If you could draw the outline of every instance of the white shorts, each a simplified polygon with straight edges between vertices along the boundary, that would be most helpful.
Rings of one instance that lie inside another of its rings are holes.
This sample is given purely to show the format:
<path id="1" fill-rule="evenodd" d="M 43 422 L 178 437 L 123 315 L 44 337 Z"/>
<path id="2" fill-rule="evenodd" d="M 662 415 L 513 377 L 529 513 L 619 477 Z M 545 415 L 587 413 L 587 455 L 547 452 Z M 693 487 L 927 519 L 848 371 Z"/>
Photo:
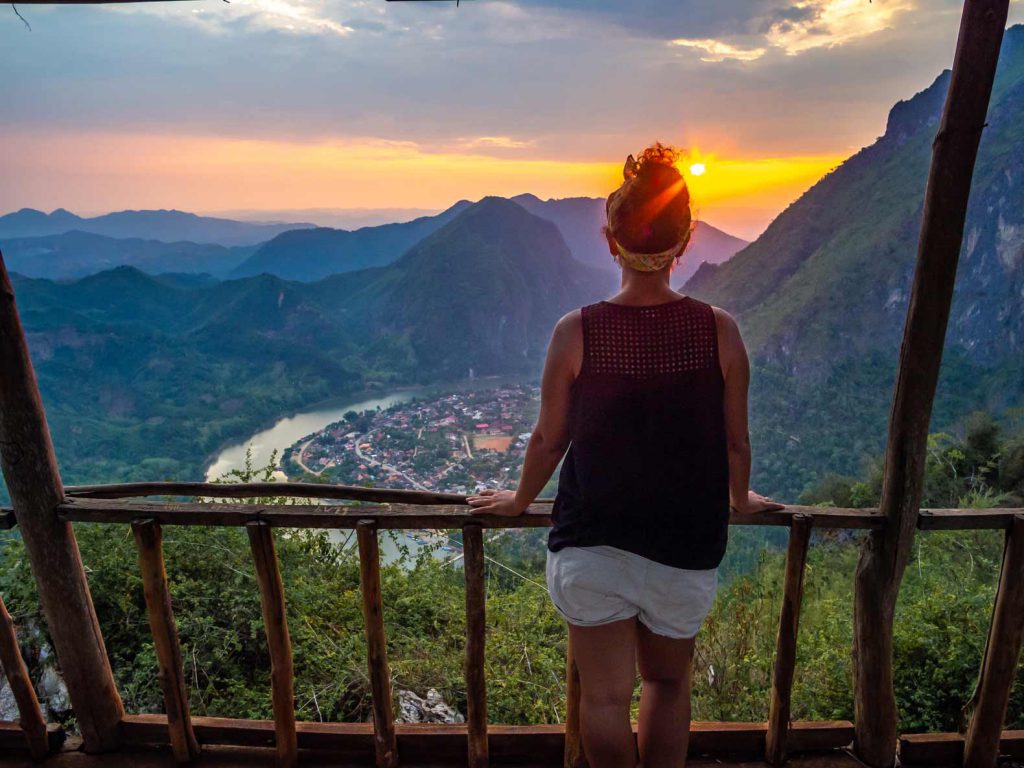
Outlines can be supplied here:
<path id="1" fill-rule="evenodd" d="M 717 569 L 691 570 L 672 567 L 612 546 L 601 545 L 584 547 L 568 546 L 556 552 L 547 549 L 546 574 L 549 595 L 557 611 L 570 623 L 581 626 L 595 626 L 635 616 L 654 633 L 676 639 L 694 637 L 711 608 L 717 588 Z"/>

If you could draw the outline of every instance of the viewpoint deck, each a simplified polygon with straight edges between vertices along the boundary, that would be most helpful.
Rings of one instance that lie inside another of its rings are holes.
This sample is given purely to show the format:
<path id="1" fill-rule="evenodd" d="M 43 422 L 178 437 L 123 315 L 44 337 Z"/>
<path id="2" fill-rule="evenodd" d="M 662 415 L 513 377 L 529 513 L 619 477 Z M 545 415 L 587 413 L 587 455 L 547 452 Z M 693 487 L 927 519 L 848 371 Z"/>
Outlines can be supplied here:
<path id="1" fill-rule="evenodd" d="M 176 764 L 169 750 L 147 749 L 120 752 L 116 754 L 95 756 L 82 753 L 80 740 L 68 741 L 60 752 L 49 759 L 45 765 L 54 768 L 173 768 Z M 269 749 L 219 747 L 214 749 L 205 750 L 201 758 L 190 764 L 196 768 L 259 768 L 274 766 L 274 751 Z M 790 768 L 858 768 L 861 764 L 844 751 L 834 750 L 817 754 L 794 757 L 789 762 Z M 327 755 L 311 752 L 302 754 L 302 765 L 311 768 L 334 768 L 366 764 L 339 761 Z M 757 761 L 748 762 L 740 760 L 727 762 L 715 759 L 698 758 L 689 760 L 687 765 L 696 768 L 708 768 L 726 765 L 732 768 L 762 768 L 768 764 Z M 34 765 L 27 756 L 21 757 L 9 754 L 0 756 L 0 768 L 29 768 Z M 553 768 L 561 765 L 561 761 L 549 762 L 515 763 L 518 768 Z M 408 763 L 408 768 L 427 768 L 431 762 Z"/>

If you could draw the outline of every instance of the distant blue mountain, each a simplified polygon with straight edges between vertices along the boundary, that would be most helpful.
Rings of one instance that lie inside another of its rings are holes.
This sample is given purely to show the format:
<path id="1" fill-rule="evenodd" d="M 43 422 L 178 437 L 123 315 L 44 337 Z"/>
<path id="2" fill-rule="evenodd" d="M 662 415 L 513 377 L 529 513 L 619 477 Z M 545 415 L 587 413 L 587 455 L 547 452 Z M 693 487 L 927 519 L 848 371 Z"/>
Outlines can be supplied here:
<path id="1" fill-rule="evenodd" d="M 167 242 L 189 241 L 194 243 L 230 246 L 256 245 L 289 230 L 311 228 L 313 223 L 257 223 L 203 216 L 176 210 L 126 210 L 90 218 L 82 217 L 61 208 L 49 214 L 28 207 L 0 217 L 0 239 L 24 238 L 62 234 L 74 230 L 115 238 L 134 238 Z"/>
<path id="2" fill-rule="evenodd" d="M 207 274 L 221 278 L 252 254 L 256 246 L 227 246 L 189 242 L 161 242 L 157 240 L 136 238 L 118 239 L 75 230 L 61 234 L 0 240 L 0 249 L 9 270 L 30 277 L 57 279 L 79 278 L 121 266 L 132 266 L 147 274 L 176 273 Z"/>
<path id="3" fill-rule="evenodd" d="M 411 221 L 361 228 L 353 231 L 323 227 L 287 232 L 279 235 L 259 248 L 252 256 L 233 271 L 232 277 L 245 277 L 265 273 L 288 279 L 306 282 L 319 280 L 328 276 L 392 263 L 413 246 L 446 224 L 471 205 L 469 201 L 462 200 L 437 215 L 420 217 Z"/>

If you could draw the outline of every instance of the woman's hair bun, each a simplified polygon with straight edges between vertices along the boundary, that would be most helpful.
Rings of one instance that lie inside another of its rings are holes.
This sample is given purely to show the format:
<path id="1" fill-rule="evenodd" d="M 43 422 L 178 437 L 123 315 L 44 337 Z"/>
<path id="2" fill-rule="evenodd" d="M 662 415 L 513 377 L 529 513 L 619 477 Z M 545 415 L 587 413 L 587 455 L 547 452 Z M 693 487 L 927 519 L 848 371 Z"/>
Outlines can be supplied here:
<path id="1" fill-rule="evenodd" d="M 642 151 L 637 158 L 629 154 L 623 166 L 623 184 L 609 196 L 606 206 L 608 231 L 625 249 L 643 253 L 659 253 L 688 238 L 692 227 L 689 190 L 677 164 L 683 155 L 678 149 L 656 142 Z"/>
<path id="2" fill-rule="evenodd" d="M 672 169 L 678 174 L 677 164 L 682 154 L 678 149 L 656 142 L 642 151 L 637 160 L 631 153 L 626 159 L 623 170 L 623 176 L 625 180 L 645 175 L 660 166 L 659 170 L 666 168 Z"/>

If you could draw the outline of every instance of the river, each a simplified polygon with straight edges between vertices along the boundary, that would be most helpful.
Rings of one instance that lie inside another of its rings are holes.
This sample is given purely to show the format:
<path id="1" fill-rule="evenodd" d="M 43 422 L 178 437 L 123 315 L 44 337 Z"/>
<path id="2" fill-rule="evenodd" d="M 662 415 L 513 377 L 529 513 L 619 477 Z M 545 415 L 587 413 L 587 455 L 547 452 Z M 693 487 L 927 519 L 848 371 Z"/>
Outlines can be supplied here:
<path id="1" fill-rule="evenodd" d="M 476 379 L 394 390 L 367 398 L 335 405 L 323 406 L 281 418 L 269 428 L 260 431 L 243 441 L 223 449 L 206 470 L 206 479 L 211 482 L 231 471 L 244 469 L 247 449 L 251 449 L 251 465 L 258 468 L 266 466 L 275 450 L 279 461 L 285 449 L 307 436 L 343 419 L 345 412 L 382 409 L 420 397 L 436 395 L 457 390 L 485 389 L 523 380 L 515 377 L 487 377 Z M 389 563 L 400 558 L 400 551 L 395 539 L 406 542 L 411 554 L 415 554 L 423 545 L 422 540 L 407 537 L 404 531 L 382 532 L 380 544 L 382 562 Z M 355 536 L 349 537 L 347 530 L 331 531 L 331 539 L 354 546 Z M 432 554 L 439 559 L 448 559 L 454 553 L 438 549 Z M 287 477 L 278 469 L 274 476 L 283 481 Z"/>

